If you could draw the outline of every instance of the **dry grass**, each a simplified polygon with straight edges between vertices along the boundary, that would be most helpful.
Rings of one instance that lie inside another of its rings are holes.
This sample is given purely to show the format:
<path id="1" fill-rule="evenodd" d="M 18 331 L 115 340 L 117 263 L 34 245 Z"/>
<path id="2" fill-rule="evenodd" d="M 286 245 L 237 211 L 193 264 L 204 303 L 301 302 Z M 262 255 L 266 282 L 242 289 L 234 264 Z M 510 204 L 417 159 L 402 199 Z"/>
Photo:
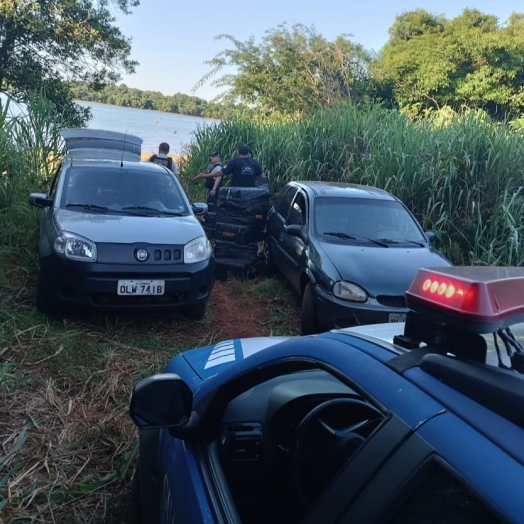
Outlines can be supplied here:
<path id="1" fill-rule="evenodd" d="M 156 315 L 134 316 L 68 314 L 65 318 L 46 318 L 36 312 L 34 304 L 34 280 L 28 272 L 14 265 L 9 272 L 9 279 L 0 284 L 0 523 L 86 523 L 90 524 L 123 522 L 137 452 L 136 431 L 128 415 L 128 401 L 133 385 L 141 378 L 162 370 L 173 355 L 188 348 L 209 345 L 228 338 L 219 324 L 220 299 L 216 298 L 205 320 L 196 322 L 174 315 Z M 283 315 L 275 307 L 260 316 L 260 321 L 268 325 L 274 319 L 275 331 L 296 334 L 297 325 L 289 327 L 289 312 L 296 308 L 296 298 L 285 289 L 279 279 L 269 279 L 268 284 L 232 282 L 228 288 L 234 296 L 244 289 L 253 303 L 253 294 L 265 303 L 271 295 L 288 314 Z M 271 292 L 271 281 L 276 289 Z"/>
<path id="2" fill-rule="evenodd" d="M 169 358 L 179 350 L 215 342 L 223 337 L 211 313 L 205 321 L 196 323 L 171 315 L 117 317 L 68 315 L 65 319 L 47 319 L 35 312 L 34 305 L 34 289 L 13 285 L 3 289 L 0 313 L 0 505 L 0 522 L 77 523 L 121 522 L 136 454 L 135 428 L 128 416 L 128 401 L 133 385 L 143 377 L 162 370 Z"/>

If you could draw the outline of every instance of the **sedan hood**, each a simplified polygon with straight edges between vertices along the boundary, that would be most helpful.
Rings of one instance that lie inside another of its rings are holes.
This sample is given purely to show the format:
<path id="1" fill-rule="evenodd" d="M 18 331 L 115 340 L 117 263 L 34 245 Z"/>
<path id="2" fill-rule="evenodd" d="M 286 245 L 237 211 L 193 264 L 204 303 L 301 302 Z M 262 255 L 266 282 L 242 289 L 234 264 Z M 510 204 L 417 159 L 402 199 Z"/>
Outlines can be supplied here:
<path id="1" fill-rule="evenodd" d="M 187 361 L 197 375 L 202 379 L 208 379 L 238 362 L 268 347 L 273 346 L 291 338 L 292 337 L 260 337 L 256 338 L 234 339 L 221 342 L 213 346 L 204 347 L 184 352 L 183 356 Z"/>
<path id="2" fill-rule="evenodd" d="M 342 280 L 355 283 L 363 287 L 372 296 L 382 295 L 403 296 L 420 268 L 441 267 L 447 267 L 453 265 L 433 248 L 423 247 L 387 247 L 340 244 L 320 242 L 320 246 L 337 270 Z"/>
<path id="3" fill-rule="evenodd" d="M 182 245 L 204 234 L 202 227 L 195 216 L 171 217 L 107 215 L 98 213 L 82 213 L 69 210 L 57 209 L 55 213 L 55 223 L 58 230 L 77 234 L 96 243 L 128 243 L 145 242 L 153 244 L 177 244 Z"/>

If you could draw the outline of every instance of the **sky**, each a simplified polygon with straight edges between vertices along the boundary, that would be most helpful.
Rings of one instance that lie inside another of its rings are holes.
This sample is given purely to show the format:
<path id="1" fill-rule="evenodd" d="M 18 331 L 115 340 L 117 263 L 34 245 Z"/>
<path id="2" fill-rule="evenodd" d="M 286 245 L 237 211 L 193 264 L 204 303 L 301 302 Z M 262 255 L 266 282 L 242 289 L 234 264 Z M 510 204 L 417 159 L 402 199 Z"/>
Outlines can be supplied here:
<path id="1" fill-rule="evenodd" d="M 182 93 L 210 100 L 220 93 L 209 82 L 195 91 L 191 91 L 197 83 L 211 68 L 204 63 L 225 49 L 233 47 L 229 40 L 215 40 L 216 36 L 224 33 L 233 35 L 236 39 L 243 42 L 253 36 L 256 43 L 260 43 L 266 31 L 286 22 L 289 26 L 299 23 L 309 27 L 313 26 L 317 32 L 329 40 L 334 40 L 338 35 L 345 34 L 354 42 L 369 50 L 379 51 L 389 39 L 388 29 L 393 25 L 396 15 L 419 8 L 451 19 L 461 14 L 465 8 L 475 9 L 497 17 L 502 25 L 513 11 L 524 12 L 524 3 L 520 0 L 318 0 L 267 0 L 255 2 L 233 0 L 141 0 L 141 5 L 133 10 L 133 14 L 125 16 L 117 15 L 116 24 L 126 36 L 132 38 L 132 58 L 140 63 L 135 74 L 123 76 L 122 82 L 129 87 L 160 92 L 166 95 Z"/>

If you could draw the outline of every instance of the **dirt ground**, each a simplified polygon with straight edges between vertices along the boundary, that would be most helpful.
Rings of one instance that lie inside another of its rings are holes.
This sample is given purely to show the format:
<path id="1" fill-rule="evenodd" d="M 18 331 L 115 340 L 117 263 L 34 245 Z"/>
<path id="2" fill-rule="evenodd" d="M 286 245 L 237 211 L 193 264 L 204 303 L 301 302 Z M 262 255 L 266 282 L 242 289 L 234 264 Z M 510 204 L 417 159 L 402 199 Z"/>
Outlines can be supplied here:
<path id="1" fill-rule="evenodd" d="M 270 335 L 269 328 L 260 324 L 260 312 L 264 310 L 268 305 L 267 300 L 258 298 L 252 295 L 248 295 L 232 294 L 226 282 L 218 280 L 215 284 L 210 300 L 211 305 L 214 311 L 216 318 L 216 322 L 228 338 L 237 338 L 266 336 Z"/>

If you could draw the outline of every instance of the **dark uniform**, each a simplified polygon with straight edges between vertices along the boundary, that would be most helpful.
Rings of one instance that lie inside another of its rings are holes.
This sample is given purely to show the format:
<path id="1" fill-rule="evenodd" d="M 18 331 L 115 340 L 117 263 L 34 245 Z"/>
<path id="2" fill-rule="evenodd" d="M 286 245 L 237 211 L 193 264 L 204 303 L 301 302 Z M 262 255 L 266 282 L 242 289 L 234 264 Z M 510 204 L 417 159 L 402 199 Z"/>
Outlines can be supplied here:
<path id="1" fill-rule="evenodd" d="M 218 190 L 222 185 L 222 181 L 221 179 L 218 186 L 214 197 L 211 196 L 211 190 L 213 189 L 215 182 L 215 178 L 204 178 L 204 184 L 207 190 L 207 202 L 208 204 L 212 203 L 216 203 L 218 195 Z M 221 163 L 214 164 L 210 164 L 207 169 L 206 173 L 212 173 L 216 168 L 218 176 L 222 176 L 223 167 Z"/>
<path id="2" fill-rule="evenodd" d="M 239 187 L 256 187 L 256 178 L 263 173 L 263 169 L 257 161 L 251 158 L 245 157 L 237 157 L 228 162 L 228 164 L 222 169 L 223 175 L 232 175 L 230 186 Z"/>

